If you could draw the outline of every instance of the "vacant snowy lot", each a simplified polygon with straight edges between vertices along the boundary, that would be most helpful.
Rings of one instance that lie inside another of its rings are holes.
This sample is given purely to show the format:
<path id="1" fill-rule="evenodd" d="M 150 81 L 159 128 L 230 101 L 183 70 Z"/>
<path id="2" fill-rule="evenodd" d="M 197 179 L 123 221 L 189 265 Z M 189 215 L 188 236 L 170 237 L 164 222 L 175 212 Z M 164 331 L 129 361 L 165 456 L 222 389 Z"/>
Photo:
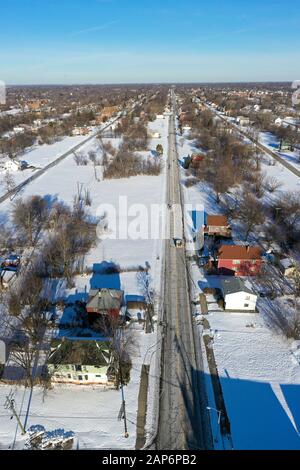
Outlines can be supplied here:
<path id="1" fill-rule="evenodd" d="M 49 431 L 59 428 L 74 432 L 79 441 L 79 448 L 118 448 L 131 449 L 135 447 L 138 397 L 142 364 L 150 365 L 150 384 L 157 380 L 155 354 L 157 340 L 156 333 L 146 335 L 139 326 L 136 334 L 138 347 L 132 358 L 133 365 L 130 384 L 125 387 L 125 394 L 129 433 L 129 439 L 124 438 L 124 424 L 117 419 L 121 403 L 121 392 L 113 390 L 108 391 L 96 387 L 56 386 L 44 397 L 40 388 L 35 388 L 31 398 L 29 391 L 19 387 L 13 387 L 17 410 L 21 412 L 22 422 L 26 419 L 26 426 L 42 425 Z M 139 203 L 150 209 L 151 204 L 162 204 L 165 200 L 165 166 L 160 176 L 138 176 L 126 179 L 100 180 L 96 179 L 94 166 L 90 163 L 86 166 L 77 166 L 71 154 L 65 160 L 31 183 L 18 195 L 24 198 L 34 194 L 45 196 L 51 203 L 60 199 L 71 206 L 79 188 L 90 191 L 92 202 L 90 213 L 94 216 L 100 215 L 98 209 L 100 204 L 113 204 L 122 223 L 126 218 L 126 213 L 119 213 L 119 196 L 126 197 L 129 207 L 133 204 Z M 96 247 L 91 250 L 86 259 L 86 265 L 91 266 L 105 262 L 112 262 L 124 268 L 134 266 L 149 264 L 154 287 L 158 295 L 160 288 L 161 258 L 162 240 L 123 240 L 100 240 Z M 0 448 L 13 444 L 16 430 L 16 420 L 10 420 L 10 413 L 3 408 L 0 413 L 1 418 L 0 435 Z M 158 132 L 163 136 L 159 139 L 152 139 L 149 145 L 149 156 L 159 142 L 165 149 L 164 159 L 166 158 L 168 145 L 168 118 L 148 124 L 149 128 Z M 126 294 L 140 294 L 135 272 L 121 272 L 119 281 Z M 84 296 L 91 289 L 92 276 L 75 276 L 76 287 L 64 294 L 69 295 Z M 0 218 L 9 219 L 12 206 L 12 201 L 7 201 L 0 205 Z M 149 390 L 149 416 L 147 416 L 147 430 L 151 429 L 151 412 L 154 407 L 154 395 Z M 98 149 L 99 145 L 94 138 L 80 150 L 84 153 Z M 3 404 L 11 387 L 0 385 L 0 400 Z M 20 440 L 20 431 L 18 431 L 16 447 L 22 447 Z M 101 175 L 101 167 L 96 167 L 97 174 Z"/>

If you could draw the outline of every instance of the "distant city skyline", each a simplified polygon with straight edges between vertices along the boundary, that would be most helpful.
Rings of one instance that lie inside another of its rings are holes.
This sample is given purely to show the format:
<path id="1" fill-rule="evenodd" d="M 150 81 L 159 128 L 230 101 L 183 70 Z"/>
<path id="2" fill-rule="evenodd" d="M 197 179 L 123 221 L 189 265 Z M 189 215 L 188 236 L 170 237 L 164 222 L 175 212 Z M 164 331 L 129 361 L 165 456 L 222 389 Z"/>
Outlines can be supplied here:
<path id="1" fill-rule="evenodd" d="M 49 0 L 42 2 L 38 0 L 13 0 L 1 5 L 2 23 L 0 33 L 1 48 L 0 55 L 0 79 L 9 84 L 89 84 L 234 82 L 292 81 L 300 78 L 300 3 L 296 0 L 277 0 L 261 2 L 257 0 L 245 3 L 238 0 L 212 0 L 206 4 L 195 0 L 188 0 L 184 3 L 172 0 L 145 2 L 118 0 L 63 0 Z"/>

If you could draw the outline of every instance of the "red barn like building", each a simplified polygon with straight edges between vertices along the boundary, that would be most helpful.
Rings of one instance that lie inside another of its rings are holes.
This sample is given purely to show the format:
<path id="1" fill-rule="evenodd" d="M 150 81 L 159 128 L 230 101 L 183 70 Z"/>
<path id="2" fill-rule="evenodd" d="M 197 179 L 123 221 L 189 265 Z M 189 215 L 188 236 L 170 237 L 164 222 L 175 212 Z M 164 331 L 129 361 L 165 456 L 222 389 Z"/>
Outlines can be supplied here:
<path id="1" fill-rule="evenodd" d="M 121 308 L 123 303 L 124 292 L 120 290 L 104 288 L 102 289 L 91 289 L 89 294 L 89 298 L 86 307 L 89 316 L 90 322 L 98 319 L 100 315 L 109 316 L 115 319 L 119 317 Z"/>
<path id="2" fill-rule="evenodd" d="M 263 261 L 261 256 L 263 251 L 258 247 L 243 246 L 235 245 L 223 245 L 219 248 L 218 255 L 218 270 L 219 274 L 230 275 L 242 276 L 257 275 L 260 273 Z"/>

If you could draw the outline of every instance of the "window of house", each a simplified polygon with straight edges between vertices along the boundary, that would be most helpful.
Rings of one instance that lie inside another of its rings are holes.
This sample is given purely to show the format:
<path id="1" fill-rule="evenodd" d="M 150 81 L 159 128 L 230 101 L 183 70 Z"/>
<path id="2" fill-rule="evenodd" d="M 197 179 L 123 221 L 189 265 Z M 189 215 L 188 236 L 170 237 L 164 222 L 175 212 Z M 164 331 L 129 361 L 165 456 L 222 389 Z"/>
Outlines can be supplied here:
<path id="1" fill-rule="evenodd" d="M 250 300 L 250 296 L 246 296 L 245 299 L 246 300 Z"/>
<path id="2" fill-rule="evenodd" d="M 242 262 L 239 260 L 233 260 L 233 264 L 236 265 L 238 265 Z"/>
<path id="3" fill-rule="evenodd" d="M 248 305 L 250 304 L 246 303 L 244 304 L 244 308 L 246 308 L 250 306 Z"/>
<path id="4" fill-rule="evenodd" d="M 71 374 L 66 375 L 68 376 L 68 379 L 71 379 Z"/>
<path id="5" fill-rule="evenodd" d="M 76 371 L 82 371 L 82 366 L 80 365 L 76 365 L 75 368 Z"/>
<path id="6" fill-rule="evenodd" d="M 82 381 L 83 379 L 82 375 L 78 375 L 78 380 Z"/>
<path id="7" fill-rule="evenodd" d="M 88 375 L 85 375 L 85 380 L 88 381 L 89 379 Z"/>
<path id="8" fill-rule="evenodd" d="M 96 378 L 101 378 L 101 375 L 95 375 Z"/>

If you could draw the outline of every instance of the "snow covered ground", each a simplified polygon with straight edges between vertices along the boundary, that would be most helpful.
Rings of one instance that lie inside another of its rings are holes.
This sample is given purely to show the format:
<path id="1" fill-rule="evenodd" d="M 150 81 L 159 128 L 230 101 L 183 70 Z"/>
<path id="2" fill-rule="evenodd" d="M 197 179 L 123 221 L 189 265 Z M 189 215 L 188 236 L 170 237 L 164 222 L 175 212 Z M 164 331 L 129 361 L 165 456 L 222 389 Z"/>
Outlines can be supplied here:
<path id="1" fill-rule="evenodd" d="M 21 171 L 17 171 L 9 172 L 14 181 L 14 185 L 16 186 L 30 177 L 38 169 L 43 168 L 68 151 L 75 146 L 79 144 L 86 139 L 86 136 L 80 136 L 76 137 L 64 137 L 62 140 L 50 145 L 35 146 L 24 153 L 20 159 L 26 161 L 29 166 L 35 167 Z M 7 189 L 1 181 L 0 190 L 0 196 L 6 193 Z M 6 170 L 0 170 L 0 181 L 6 176 Z"/>
<path id="2" fill-rule="evenodd" d="M 16 186 L 31 177 L 37 170 L 45 167 L 75 147 L 79 145 L 96 133 L 98 128 L 92 127 L 89 134 L 84 136 L 65 136 L 60 140 L 52 144 L 35 145 L 25 150 L 23 154 L 16 159 L 18 160 L 27 162 L 28 166 L 33 167 L 21 171 L 10 171 L 10 174 L 13 180 L 15 186 Z M 6 193 L 8 190 L 3 181 L 7 172 L 3 169 L 0 168 L 0 196 Z M 110 121 L 109 121 L 103 125 L 106 127 Z M 111 122 L 113 122 L 115 118 L 111 118 Z M 81 148 L 76 151 L 80 152 Z M 95 146 L 95 141 L 93 145 Z"/>
<path id="3" fill-rule="evenodd" d="M 74 432 L 79 441 L 79 448 L 112 449 L 131 449 L 135 447 L 138 397 L 142 364 L 150 365 L 150 377 L 149 404 L 146 429 L 151 435 L 153 424 L 152 415 L 156 409 L 154 389 L 159 381 L 156 370 L 157 364 L 155 351 L 158 349 L 156 332 L 146 335 L 141 329 L 137 333 L 139 346 L 132 359 L 133 364 L 131 380 L 125 391 L 127 415 L 130 439 L 123 438 L 123 422 L 118 422 L 117 418 L 121 403 L 120 392 L 98 388 L 55 385 L 54 389 L 48 392 L 44 400 L 40 388 L 35 388 L 32 396 L 27 426 L 42 424 L 49 431 L 59 428 Z M 113 205 L 123 224 L 126 215 L 119 213 L 119 196 L 127 197 L 128 207 L 139 202 L 149 211 L 151 204 L 162 204 L 165 200 L 166 188 L 165 184 L 166 166 L 160 176 L 138 176 L 126 179 L 96 180 L 93 165 L 77 166 L 71 154 L 65 160 L 25 187 L 20 196 L 25 197 L 34 194 L 45 196 L 49 201 L 62 200 L 70 206 L 79 186 L 90 191 L 92 202 L 90 209 L 92 215 L 97 216 L 97 210 L 100 204 L 108 203 Z M 149 264 L 154 287 L 159 297 L 161 278 L 161 260 L 162 240 L 101 240 L 86 257 L 86 264 L 91 267 L 104 262 L 115 263 L 123 268 Z M 0 448 L 13 444 L 16 427 L 16 420 L 10 420 L 10 413 L 2 409 L 0 413 L 1 418 L 0 433 Z M 149 154 L 160 142 L 165 150 L 164 159 L 166 158 L 168 145 L 168 118 L 150 123 L 148 128 L 157 130 L 161 135 L 161 139 L 151 139 L 149 146 Z M 121 272 L 119 278 L 119 286 L 128 294 L 142 294 L 137 283 L 136 272 Z M 74 288 L 64 293 L 68 296 L 85 297 L 93 282 L 92 276 L 76 276 Z M 29 399 L 29 391 L 18 387 L 13 387 L 17 408 L 24 420 Z M 9 218 L 12 206 L 12 201 L 6 201 L 0 205 L 0 218 Z M 93 149 L 99 149 L 95 138 L 82 147 L 81 152 L 86 153 Z M 5 402 L 5 395 L 9 393 L 11 387 L 0 385 L 0 402 Z M 96 167 L 97 172 L 101 173 L 100 167 Z M 22 447 L 22 442 L 16 445 Z"/>
<path id="4" fill-rule="evenodd" d="M 269 329 L 262 314 L 234 313 L 224 313 L 213 300 L 208 304 L 209 314 L 205 317 L 210 325 L 209 333 L 213 338 L 213 347 L 228 415 L 230 422 L 234 449 L 300 449 L 300 410 L 299 406 L 300 388 L 300 351 L 296 342 L 289 342 Z M 211 214 L 221 213 L 208 184 L 201 183 L 189 188 L 184 187 L 185 202 L 203 205 L 203 210 Z M 262 168 L 268 176 L 274 176 L 282 182 L 281 191 L 300 189 L 300 179 L 278 163 L 274 166 L 267 164 L 269 160 L 267 156 L 262 163 Z M 203 270 L 194 263 L 191 269 L 194 287 L 194 297 L 203 291 L 203 287 L 216 287 L 220 277 L 204 275 Z M 193 151 L 193 142 L 178 137 L 180 161 Z M 217 447 L 222 449 L 216 413 L 211 414 L 214 438 L 218 440 Z M 207 375 L 208 391 L 211 407 L 216 407 L 212 393 L 209 375 Z M 181 169 L 182 181 L 186 178 L 185 171 Z M 262 306 L 258 303 L 258 309 L 263 310 Z M 199 327 L 199 334 L 202 334 L 202 327 Z"/>
<path id="5" fill-rule="evenodd" d="M 259 136 L 259 140 L 260 142 L 271 150 L 274 151 L 281 157 L 296 168 L 296 169 L 300 170 L 300 151 L 299 149 L 295 149 L 294 151 L 285 150 L 279 151 L 278 149 L 279 143 L 279 139 L 275 136 L 269 132 L 260 132 Z"/>
<path id="6" fill-rule="evenodd" d="M 43 425 L 49 432 L 62 427 L 66 431 L 74 431 L 77 440 L 79 449 L 134 449 L 136 438 L 136 426 L 138 403 L 138 398 L 141 370 L 142 364 L 150 364 L 151 358 L 149 352 L 156 339 L 155 333 L 146 335 L 142 330 L 137 330 L 136 335 L 138 344 L 132 359 L 131 379 L 129 384 L 124 388 L 125 392 L 126 409 L 128 425 L 129 438 L 124 438 L 124 421 L 117 421 L 121 405 L 121 391 L 104 389 L 98 386 L 75 386 L 57 385 L 44 396 L 42 389 L 35 387 L 31 398 L 30 409 L 26 423 L 26 428 L 35 425 Z M 16 426 L 16 419 L 10 419 L 11 413 L 2 407 L 0 411 L 0 448 L 23 448 L 24 442 L 18 429 L 15 444 Z M 0 389 L 0 403 L 4 404 L 8 394 L 13 389 L 16 409 L 21 416 L 22 423 L 25 421 L 30 394 L 30 390 L 17 386 L 12 387 L 1 384 Z"/>

